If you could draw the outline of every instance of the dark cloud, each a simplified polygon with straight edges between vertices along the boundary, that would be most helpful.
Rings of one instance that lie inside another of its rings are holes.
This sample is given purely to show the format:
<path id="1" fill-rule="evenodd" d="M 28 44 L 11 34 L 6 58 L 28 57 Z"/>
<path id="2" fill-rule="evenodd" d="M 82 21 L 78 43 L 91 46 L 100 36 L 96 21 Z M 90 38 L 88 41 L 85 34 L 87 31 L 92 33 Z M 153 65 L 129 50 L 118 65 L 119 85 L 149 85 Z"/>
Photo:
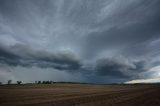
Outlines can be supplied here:
<path id="1" fill-rule="evenodd" d="M 119 77 L 128 77 L 128 76 L 124 74 L 126 73 L 122 71 L 129 70 L 131 67 L 125 64 L 118 63 L 118 62 L 113 60 L 107 59 L 101 59 L 97 61 L 97 64 L 95 69 L 97 73 L 98 74 L 102 76 L 106 76 Z"/>
<path id="2" fill-rule="evenodd" d="M 128 7 L 122 7 L 123 11 L 118 10 L 118 6 L 115 14 L 111 15 L 111 18 L 106 18 L 106 20 L 102 21 L 102 25 L 98 25 L 103 29 L 102 31 L 90 33 L 86 38 L 86 43 L 85 45 L 87 53 L 88 53 L 87 56 L 92 56 L 90 53 L 93 53 L 93 55 L 94 56 L 99 52 L 103 51 L 104 49 L 109 50 L 113 48 L 122 48 L 124 45 L 126 48 L 126 50 L 122 50 L 126 54 L 127 51 L 129 55 L 132 54 L 141 52 L 143 55 L 146 51 L 145 46 L 148 46 L 148 42 L 153 40 L 156 39 L 160 39 L 159 35 L 160 31 L 160 22 L 159 7 L 160 3 L 158 0 L 152 1 L 145 1 L 141 0 L 140 2 L 136 2 L 132 4 L 128 5 Z M 147 44 L 146 44 L 142 46 L 142 42 L 143 43 L 147 41 Z M 142 48 L 145 47 L 144 49 L 139 49 Z M 122 4 L 122 6 L 124 5 L 126 4 Z"/>
<path id="3" fill-rule="evenodd" d="M 95 71 L 98 75 L 103 76 L 109 76 L 117 78 L 122 78 L 129 79 L 135 77 L 133 78 L 138 78 L 140 73 L 143 72 L 145 72 L 147 70 L 145 66 L 146 66 L 145 63 L 147 62 L 143 61 L 133 61 L 127 58 L 122 56 L 117 56 L 119 57 L 114 58 L 116 57 L 110 58 L 105 58 L 97 60 L 95 67 Z"/>
<path id="4" fill-rule="evenodd" d="M 0 62 L 6 64 L 16 66 L 20 65 L 21 66 L 35 66 L 45 68 L 51 67 L 56 69 L 63 70 L 76 70 L 80 68 L 81 66 L 81 64 L 77 57 L 75 57 L 75 55 L 73 53 L 64 51 L 63 52 L 55 53 L 51 53 L 46 51 L 38 50 L 37 51 L 32 49 L 33 48 L 28 47 L 24 45 L 17 45 L 19 44 L 9 47 L 4 47 L 8 50 L 5 50 L 1 48 L 0 51 L 0 58 L 1 58 Z"/>
<path id="5" fill-rule="evenodd" d="M 38 70 L 47 70 L 49 67 L 52 71 L 59 70 L 65 70 L 60 72 L 66 73 L 71 72 L 71 77 L 74 71 L 78 75 L 82 75 L 85 81 L 104 82 L 107 78 L 107 82 L 114 82 L 130 80 L 140 78 L 148 78 L 150 76 L 149 71 L 154 67 L 159 65 L 160 58 L 159 54 L 160 50 L 159 48 L 160 42 L 160 0 L 120 0 L 122 1 L 114 0 L 100 0 L 96 1 L 86 0 L 36 0 L 22 0 L 24 1 L 16 0 L 0 0 L 0 65 L 4 67 L 0 72 L 8 66 L 9 70 L 19 70 L 23 68 L 30 69 L 34 67 Z"/>
<path id="6" fill-rule="evenodd" d="M 6 49 L 8 48 L 0 47 L 0 62 L 2 63 L 11 65 L 15 65 L 19 64 L 19 61 L 20 57 L 10 52 L 8 52 L 10 51 Z"/>
<path id="7" fill-rule="evenodd" d="M 0 54 L 1 58 L 8 58 L 13 59 L 20 58 L 18 56 L 14 54 L 9 52 L 9 51 L 2 47 L 0 47 Z"/>

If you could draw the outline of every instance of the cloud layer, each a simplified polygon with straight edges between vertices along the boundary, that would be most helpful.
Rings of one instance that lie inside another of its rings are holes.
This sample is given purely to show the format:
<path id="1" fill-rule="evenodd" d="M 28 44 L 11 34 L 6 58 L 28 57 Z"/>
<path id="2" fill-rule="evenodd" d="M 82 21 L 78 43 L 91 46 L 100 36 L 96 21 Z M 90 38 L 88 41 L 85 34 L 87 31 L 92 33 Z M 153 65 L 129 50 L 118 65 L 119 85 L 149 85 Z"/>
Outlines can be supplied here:
<path id="1" fill-rule="evenodd" d="M 149 71 L 160 65 L 160 57 L 159 55 L 160 51 L 159 47 L 160 41 L 160 15 L 159 11 L 160 7 L 160 0 L 127 0 L 101 0 L 97 1 L 85 0 L 35 0 L 22 0 L 24 1 L 16 0 L 1 0 L 0 5 L 0 76 L 4 76 L 0 78 L 4 83 L 4 80 L 11 79 L 15 80 L 18 79 L 27 81 L 28 76 L 33 72 L 39 76 L 42 71 L 60 76 L 65 76 L 71 81 L 75 80 L 75 75 L 80 77 L 75 81 L 93 82 L 103 83 L 108 82 L 124 82 L 129 80 L 144 79 L 158 77 L 154 74 L 158 71 Z M 47 74 L 41 79 L 57 80 L 57 77 L 51 77 Z M 27 73 L 27 76 L 23 76 L 23 73 Z M 18 74 L 20 71 L 21 75 Z M 58 74 L 60 70 L 60 74 Z"/>

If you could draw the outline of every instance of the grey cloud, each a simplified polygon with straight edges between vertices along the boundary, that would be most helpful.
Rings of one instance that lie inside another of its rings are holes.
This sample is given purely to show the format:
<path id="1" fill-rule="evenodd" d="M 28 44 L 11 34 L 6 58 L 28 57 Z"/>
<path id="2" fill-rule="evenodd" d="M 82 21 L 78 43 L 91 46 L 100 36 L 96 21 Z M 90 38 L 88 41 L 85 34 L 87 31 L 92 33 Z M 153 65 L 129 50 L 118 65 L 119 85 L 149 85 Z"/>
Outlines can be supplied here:
<path id="1" fill-rule="evenodd" d="M 133 61 L 123 56 L 119 56 L 117 57 L 109 58 L 105 58 L 97 60 L 95 70 L 98 75 L 105 76 L 113 77 L 118 78 L 123 78 L 127 79 L 138 78 L 140 73 L 147 71 L 145 63 L 147 62 L 139 60 L 137 61 Z"/>
<path id="2" fill-rule="evenodd" d="M 127 50 L 123 50 L 124 53 L 130 51 L 128 54 L 132 54 L 132 50 L 134 54 L 134 52 L 139 52 L 139 45 L 141 46 L 142 43 L 153 40 L 159 38 L 160 29 L 160 22 L 159 7 L 160 3 L 158 0 L 152 1 L 146 1 L 140 0 L 142 1 L 135 1 L 124 3 L 123 4 L 119 2 L 118 3 L 122 5 L 127 5 L 121 8 L 126 8 L 128 5 L 127 9 L 122 10 L 117 8 L 119 8 L 121 7 L 116 7 L 117 9 L 116 8 L 115 14 L 112 14 L 111 19 L 108 19 L 108 17 L 100 23 L 97 25 L 101 27 L 101 30 L 96 32 L 90 33 L 86 38 L 86 43 L 85 45 L 87 53 L 89 53 L 87 56 L 92 56 L 90 53 L 93 53 L 93 56 L 94 56 L 98 53 L 105 49 L 109 50 L 113 48 L 121 48 L 124 46 L 131 49 Z M 137 48 L 133 51 L 131 47 L 135 46 L 133 45 L 137 45 Z M 142 48 L 141 50 L 141 54 L 145 53 L 145 50 L 144 52 Z"/>
<path id="3" fill-rule="evenodd" d="M 95 1 L 89 0 L 27 0 L 0 0 L 0 63 L 3 65 L 7 65 L 19 70 L 18 67 L 22 67 L 26 70 L 35 67 L 39 70 L 45 70 L 49 68 L 59 70 L 66 70 L 62 72 L 76 72 L 82 76 L 86 77 L 86 81 L 95 81 L 99 82 L 103 80 L 105 83 L 105 77 L 108 81 L 113 81 L 141 78 L 142 76 L 146 77 L 150 76 L 142 73 L 148 73 L 149 69 L 159 65 L 160 55 L 159 57 L 160 31 L 160 1 L 158 0 L 116 0 L 99 0 Z M 123 57 L 115 57 L 121 55 Z"/>
<path id="4" fill-rule="evenodd" d="M 52 67 L 61 70 L 75 70 L 80 68 L 81 66 L 81 64 L 79 60 L 73 53 L 64 51 L 62 52 L 55 53 L 51 53 L 46 51 L 38 50 L 34 50 L 31 48 L 24 45 L 19 45 L 19 44 L 12 46 L 8 47 L 4 47 L 9 49 L 6 50 L 2 49 L 0 49 L 1 53 L 0 52 L 1 63 L 5 63 L 5 64 L 17 66 L 17 65 L 26 66 L 36 66 L 44 68 L 48 67 Z"/>

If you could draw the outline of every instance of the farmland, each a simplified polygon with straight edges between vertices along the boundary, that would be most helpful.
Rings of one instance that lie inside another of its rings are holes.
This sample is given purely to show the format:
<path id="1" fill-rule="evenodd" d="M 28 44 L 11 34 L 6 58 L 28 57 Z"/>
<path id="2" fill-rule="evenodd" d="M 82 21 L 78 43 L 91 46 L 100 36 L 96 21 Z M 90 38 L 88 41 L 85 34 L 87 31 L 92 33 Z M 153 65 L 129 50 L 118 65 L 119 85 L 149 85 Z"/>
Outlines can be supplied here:
<path id="1" fill-rule="evenodd" d="M 104 85 L 84 84 L 29 84 L 23 85 L 1 85 L 0 88 L 0 106 L 18 106 L 16 105 L 25 106 L 160 106 L 160 86 L 158 85 L 145 84 L 141 85 Z"/>

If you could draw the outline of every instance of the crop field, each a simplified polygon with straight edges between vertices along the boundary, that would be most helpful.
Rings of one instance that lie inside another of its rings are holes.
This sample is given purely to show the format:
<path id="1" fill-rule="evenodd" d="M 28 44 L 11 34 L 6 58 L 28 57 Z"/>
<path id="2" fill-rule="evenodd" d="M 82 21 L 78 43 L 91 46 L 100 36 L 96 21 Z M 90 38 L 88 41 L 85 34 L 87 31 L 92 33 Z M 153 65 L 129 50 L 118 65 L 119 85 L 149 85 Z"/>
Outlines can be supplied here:
<path id="1" fill-rule="evenodd" d="M 104 85 L 84 84 L 29 84 L 25 85 L 1 85 L 0 88 L 0 106 L 160 106 L 160 86 L 158 85 L 146 85 L 148 84 L 140 85 Z"/>

